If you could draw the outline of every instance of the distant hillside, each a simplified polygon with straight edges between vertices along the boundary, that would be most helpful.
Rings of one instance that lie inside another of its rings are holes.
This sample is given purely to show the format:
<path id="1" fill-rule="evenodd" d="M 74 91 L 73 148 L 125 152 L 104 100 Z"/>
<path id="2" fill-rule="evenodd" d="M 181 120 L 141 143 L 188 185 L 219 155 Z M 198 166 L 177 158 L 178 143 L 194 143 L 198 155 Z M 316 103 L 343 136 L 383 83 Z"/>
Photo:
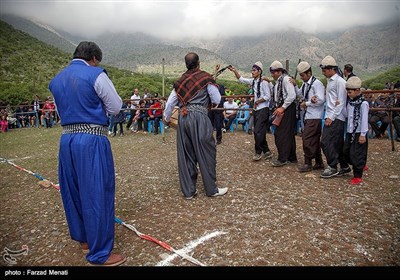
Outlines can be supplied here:
<path id="1" fill-rule="evenodd" d="M 72 53 L 76 47 L 77 43 L 73 41 L 68 40 L 65 33 L 59 33 L 54 29 L 52 27 L 37 23 L 31 21 L 23 18 L 11 15 L 1 15 L 1 20 L 6 22 L 11 25 L 15 28 L 20 30 L 43 42 L 58 48 L 68 53 Z"/>
<path id="2" fill-rule="evenodd" d="M 39 94 L 41 101 L 51 94 L 48 89 L 48 85 L 51 79 L 62 69 L 70 63 L 72 53 L 66 53 L 55 47 L 44 43 L 0 20 L 0 32 L 2 35 L 0 39 L 0 104 L 10 104 L 14 106 L 26 101 L 31 102 L 35 94 Z M 129 99 L 131 95 L 133 88 L 138 88 L 142 93 L 144 88 L 147 88 L 149 92 L 153 94 L 157 93 L 162 97 L 162 76 L 158 74 L 142 74 L 126 70 L 122 70 L 102 63 L 101 66 L 106 69 L 118 92 L 123 99 Z M 241 85 L 234 81 L 217 80 L 222 82 L 236 93 L 241 93 L 246 89 L 246 85 Z M 174 79 L 165 77 L 165 96 L 168 96 L 172 89 Z M 180 67 L 182 73 L 184 70 L 184 64 L 182 61 Z"/>
<path id="3" fill-rule="evenodd" d="M 46 44 L 20 31 L 15 29 L 5 22 L 0 21 L 0 31 L 2 35 L 0 39 L 0 51 L 1 57 L 0 74 L 0 100 L 7 101 L 12 104 L 18 104 L 19 102 L 32 99 L 34 94 L 40 94 L 43 98 L 49 94 L 47 87 L 48 82 L 52 76 L 68 63 L 70 56 L 57 48 Z"/>
<path id="4" fill-rule="evenodd" d="M 165 74 L 169 77 L 175 77 L 184 71 L 183 58 L 188 51 L 195 51 L 199 53 L 203 69 L 211 72 L 216 63 L 223 65 L 233 64 L 248 75 L 252 64 L 256 61 L 262 61 L 265 69 L 264 73 L 268 74 L 267 69 L 273 60 L 280 60 L 283 64 L 288 59 L 290 63 L 290 73 L 294 74 L 296 65 L 299 59 L 305 60 L 311 63 L 314 69 L 319 70 L 318 66 L 323 58 L 328 54 L 334 56 L 340 67 L 350 62 L 354 67 L 354 72 L 365 79 L 373 76 L 400 64 L 400 54 L 398 44 L 400 40 L 400 21 L 366 27 L 356 27 L 343 32 L 315 34 L 308 34 L 298 30 L 291 29 L 277 33 L 268 33 L 257 36 L 222 38 L 207 40 L 195 38 L 187 38 L 177 41 L 161 39 L 141 33 L 109 33 L 101 35 L 94 39 L 102 48 L 106 54 L 104 58 L 104 63 L 139 73 L 153 73 L 161 74 L 162 70 L 161 61 L 165 59 Z M 77 44 L 82 39 L 67 33 L 42 26 L 21 18 L 13 17 L 4 17 L 5 21 L 10 23 L 14 26 L 49 44 L 71 52 L 73 44 Z M 226 78 L 234 81 L 234 76 L 225 74 Z M 66 40 L 61 43 L 59 35 Z"/>

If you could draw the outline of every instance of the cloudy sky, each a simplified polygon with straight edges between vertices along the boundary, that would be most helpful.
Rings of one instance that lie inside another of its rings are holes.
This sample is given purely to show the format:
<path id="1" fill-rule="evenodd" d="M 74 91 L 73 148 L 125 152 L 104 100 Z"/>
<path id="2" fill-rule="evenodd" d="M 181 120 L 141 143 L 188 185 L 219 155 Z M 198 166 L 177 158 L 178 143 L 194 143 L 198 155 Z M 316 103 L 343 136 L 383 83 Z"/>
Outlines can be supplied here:
<path id="1" fill-rule="evenodd" d="M 371 25 L 383 22 L 389 19 L 394 19 L 400 22 L 400 0 L 346 1 L 337 0 L 327 1 L 226 1 L 195 0 L 189 1 L 120 1 L 66 0 L 62 1 L 54 0 L 0 0 L 0 14 L 9 13 L 30 18 L 76 35 L 92 38 L 104 32 L 140 32 L 168 38 L 181 38 L 187 36 L 203 38 L 214 38 L 223 36 L 244 35 L 255 35 L 269 31 L 277 31 L 283 28 L 297 28 L 309 33 L 340 31 L 359 25 Z"/>

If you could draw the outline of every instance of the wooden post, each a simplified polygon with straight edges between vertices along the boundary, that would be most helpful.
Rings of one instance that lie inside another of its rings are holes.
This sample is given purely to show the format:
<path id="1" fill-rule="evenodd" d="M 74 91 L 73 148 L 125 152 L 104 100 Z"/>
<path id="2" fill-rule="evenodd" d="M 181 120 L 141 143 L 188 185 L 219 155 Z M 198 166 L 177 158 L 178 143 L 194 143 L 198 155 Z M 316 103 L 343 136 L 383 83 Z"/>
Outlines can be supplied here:
<path id="1" fill-rule="evenodd" d="M 166 96 L 165 95 L 165 77 L 164 68 L 165 60 L 166 59 L 162 58 L 162 97 Z"/>
<path id="2" fill-rule="evenodd" d="M 390 119 L 389 126 L 390 129 L 389 134 L 391 135 L 389 135 L 391 139 L 392 151 L 395 151 L 394 142 L 393 124 L 392 126 L 393 122 L 393 112 L 389 107 L 389 121 Z"/>

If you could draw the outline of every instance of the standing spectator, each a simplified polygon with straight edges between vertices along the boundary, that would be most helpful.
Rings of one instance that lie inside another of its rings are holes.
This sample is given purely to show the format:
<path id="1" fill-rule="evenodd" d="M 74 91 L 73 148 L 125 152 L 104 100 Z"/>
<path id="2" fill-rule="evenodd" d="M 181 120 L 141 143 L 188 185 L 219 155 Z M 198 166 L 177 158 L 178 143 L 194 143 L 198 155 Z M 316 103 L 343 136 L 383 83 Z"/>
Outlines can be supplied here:
<path id="1" fill-rule="evenodd" d="M 270 73 L 276 82 L 274 88 L 273 98 L 275 109 L 273 112 L 273 117 L 277 120 L 281 119 L 280 123 L 277 122 L 274 134 L 275 142 L 278 152 L 278 158 L 272 162 L 272 166 L 276 167 L 280 167 L 290 163 L 297 163 L 295 133 L 297 124 L 296 115 L 296 106 L 295 102 L 296 96 L 295 88 L 291 82 L 289 77 L 281 62 L 275 60 L 270 67 Z"/>
<path id="2" fill-rule="evenodd" d="M 368 131 L 368 119 L 369 105 L 367 101 L 365 101 L 361 93 L 361 81 L 358 77 L 354 76 L 348 79 L 346 83 L 346 88 L 349 98 L 349 102 L 347 105 L 347 133 L 344 145 L 344 154 L 348 163 L 352 165 L 353 169 L 353 177 L 350 182 L 351 185 L 357 185 L 361 183 L 363 171 L 366 164 L 368 149 L 368 139 L 367 135 Z"/>
<path id="3" fill-rule="evenodd" d="M 41 108 L 40 103 L 40 99 L 38 95 L 35 95 L 34 100 L 32 102 L 32 106 L 33 110 L 36 114 L 36 116 L 38 119 L 38 124 L 39 126 L 42 125 L 41 120 L 42 111 L 40 110 Z"/>
<path id="4" fill-rule="evenodd" d="M 42 123 L 45 123 L 46 128 L 51 128 L 53 124 L 54 120 L 55 106 L 53 101 L 52 100 L 51 96 L 49 96 L 45 102 L 42 108 Z"/>
<path id="5" fill-rule="evenodd" d="M 143 97 L 143 99 L 145 99 L 149 97 L 149 93 L 147 88 L 144 88 Z"/>
<path id="6" fill-rule="evenodd" d="M 161 104 L 158 100 L 154 100 L 156 101 L 149 107 L 148 114 L 148 119 L 149 121 L 152 120 L 154 121 L 154 134 L 157 135 L 158 133 L 160 122 L 161 120 L 162 122 L 162 115 L 163 113 Z"/>
<path id="7" fill-rule="evenodd" d="M 321 62 L 320 67 L 322 70 L 322 74 L 327 78 L 326 97 L 326 109 L 325 120 L 322 134 L 321 145 L 322 149 L 327 161 L 328 166 L 321 174 L 321 178 L 330 178 L 339 175 L 341 175 L 352 172 L 344 156 L 343 152 L 345 123 L 345 116 L 347 96 L 346 85 L 346 81 L 337 74 L 337 64 L 335 60 L 332 56 L 326 56 Z M 337 170 L 337 164 L 340 163 L 340 171 Z"/>
<path id="8" fill-rule="evenodd" d="M 395 132 L 393 133 L 393 137 L 395 137 L 395 140 L 399 142 L 400 142 L 400 111 L 393 111 L 393 121 Z M 397 94 L 396 92 L 396 97 L 394 107 L 396 108 L 400 108 L 400 92 L 398 92 Z"/>
<path id="9" fill-rule="evenodd" d="M 119 124 L 119 136 L 124 136 L 123 128 L 123 124 L 125 121 L 125 115 L 123 111 L 119 111 L 116 115 L 113 115 L 113 132 L 112 137 L 115 137 L 117 133 L 117 127 Z M 135 116 L 131 116 L 132 118 Z"/>
<path id="10" fill-rule="evenodd" d="M 300 88 L 296 87 L 297 94 L 301 96 L 302 101 L 299 106 L 305 111 L 304 118 L 304 129 L 302 135 L 304 158 L 304 164 L 298 168 L 298 172 L 306 172 L 311 171 L 314 169 L 324 169 L 320 144 L 320 140 L 322 128 L 322 124 L 321 121 L 324 113 L 325 89 L 320 80 L 313 76 L 310 64 L 305 61 L 298 63 L 297 70 L 299 73 L 300 77 L 303 82 Z M 312 160 L 315 159 L 315 165 L 312 167 Z M 297 82 L 293 79 L 294 84 Z"/>
<path id="11" fill-rule="evenodd" d="M 139 92 L 138 88 L 135 88 L 132 93 L 133 93 L 130 99 L 130 109 L 131 107 L 130 113 L 130 117 L 127 123 L 126 127 L 127 131 L 130 127 L 133 121 L 133 119 L 136 113 L 136 107 L 138 107 L 140 98 Z"/>
<path id="12" fill-rule="evenodd" d="M 212 197 L 221 196 L 227 193 L 228 188 L 218 188 L 216 182 L 216 146 L 211 122 L 208 116 L 208 109 L 209 105 L 215 107 L 220 103 L 221 97 L 217 87 L 214 83 L 215 81 L 209 73 L 200 70 L 200 64 L 199 57 L 196 53 L 190 52 L 185 56 L 185 60 L 187 71 L 174 84 L 173 89 L 167 101 L 164 113 L 164 118 L 167 125 L 169 122 L 174 108 L 177 104 L 180 108 L 178 117 L 177 138 L 178 170 L 181 189 L 185 198 L 190 199 L 197 195 L 196 183 L 197 183 L 198 172 L 197 163 L 199 166 L 206 195 Z"/>
<path id="13" fill-rule="evenodd" d="M 246 78 L 242 77 L 240 73 L 231 65 L 228 69 L 233 72 L 240 83 L 251 85 L 254 96 L 254 105 L 253 109 L 254 125 L 254 134 L 255 146 L 254 144 L 255 153 L 252 159 L 255 161 L 259 161 L 263 158 L 265 159 L 269 159 L 273 156 L 270 150 L 266 139 L 267 127 L 269 119 L 269 106 L 271 95 L 270 89 L 269 85 L 267 81 L 263 80 L 262 76 L 263 70 L 263 66 L 261 62 L 257 60 L 252 67 L 252 78 Z"/>
<path id="14" fill-rule="evenodd" d="M 126 258 L 121 255 L 112 253 L 114 245 L 115 189 L 115 175 L 114 164 L 111 146 L 107 136 L 108 113 L 114 115 L 121 111 L 122 101 L 112 82 L 108 77 L 104 69 L 98 66 L 102 58 L 102 50 L 93 42 L 82 41 L 75 49 L 71 63 L 53 78 L 50 83 L 49 88 L 53 95 L 60 115 L 63 132 L 61 136 L 59 150 L 59 166 L 58 173 L 61 193 L 70 234 L 73 240 L 80 242 L 82 250 L 89 250 L 85 258 L 94 265 L 115 266 L 125 262 Z"/>
<path id="15" fill-rule="evenodd" d="M 350 77 L 356 76 L 353 72 L 353 66 L 350 64 L 346 64 L 344 67 L 343 74 L 347 81 Z"/>
<path id="16" fill-rule="evenodd" d="M 7 114 L 5 112 L 0 114 L 0 131 L 3 133 L 7 132 L 8 128 Z"/>

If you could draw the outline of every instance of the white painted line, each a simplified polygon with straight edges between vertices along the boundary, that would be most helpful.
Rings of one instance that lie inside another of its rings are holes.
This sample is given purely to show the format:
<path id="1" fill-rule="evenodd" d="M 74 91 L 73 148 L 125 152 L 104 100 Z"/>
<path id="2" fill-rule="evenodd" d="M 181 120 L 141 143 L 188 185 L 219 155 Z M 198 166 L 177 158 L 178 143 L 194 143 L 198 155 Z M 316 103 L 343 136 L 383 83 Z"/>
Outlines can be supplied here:
<path id="1" fill-rule="evenodd" d="M 22 160 L 31 158 L 31 156 L 26 156 L 26 157 L 11 159 L 9 159 L 9 161 Z"/>
<path id="2" fill-rule="evenodd" d="M 226 234 L 228 233 L 224 232 L 217 231 L 208 234 L 195 240 L 190 242 L 188 245 L 183 248 L 179 250 L 175 250 L 179 253 L 182 252 L 182 253 L 187 254 L 194 249 L 194 248 L 208 240 L 219 235 Z M 164 259 L 156 264 L 156 266 L 171 266 L 170 262 L 174 259 L 178 257 L 179 257 L 179 255 L 174 253 L 175 254 L 169 255 Z"/>

